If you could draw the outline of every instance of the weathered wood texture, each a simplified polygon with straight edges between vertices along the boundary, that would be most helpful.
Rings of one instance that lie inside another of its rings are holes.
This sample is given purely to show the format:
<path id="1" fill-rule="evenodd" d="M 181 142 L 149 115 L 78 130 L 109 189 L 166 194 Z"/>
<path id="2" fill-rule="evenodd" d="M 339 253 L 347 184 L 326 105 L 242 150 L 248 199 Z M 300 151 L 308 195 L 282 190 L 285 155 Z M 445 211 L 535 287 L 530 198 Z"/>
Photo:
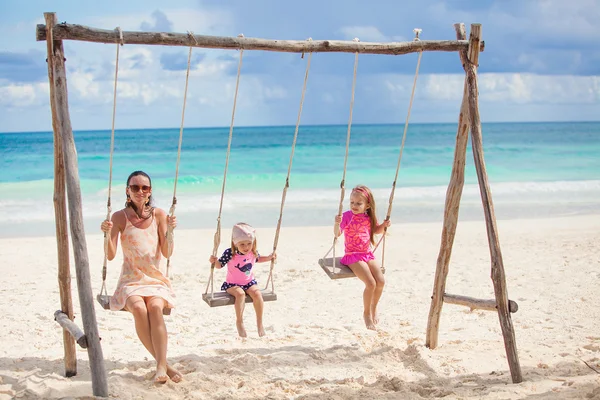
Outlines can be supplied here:
<path id="1" fill-rule="evenodd" d="M 495 299 L 485 300 L 487 299 L 479 299 L 471 297 L 458 295 L 449 294 L 445 293 L 443 297 L 443 302 L 447 303 L 466 306 L 470 308 L 471 310 L 478 309 L 490 311 L 497 311 L 497 304 Z M 509 309 L 512 314 L 518 311 L 518 305 L 514 300 L 509 300 Z"/>
<path id="2" fill-rule="evenodd" d="M 441 51 L 448 52 L 466 50 L 469 42 L 465 40 L 446 40 L 436 41 L 424 40 L 418 41 L 382 43 L 329 40 L 304 41 L 298 40 L 276 40 L 257 38 L 209 36 L 205 35 L 194 35 L 193 39 L 189 34 L 166 32 L 147 32 L 123 31 L 123 43 L 128 44 L 177 46 L 223 49 L 262 50 L 267 51 L 304 53 L 315 52 L 339 52 L 373 54 L 385 54 L 396 55 L 412 53 L 422 51 Z M 94 28 L 81 25 L 64 23 L 53 26 L 53 32 L 55 40 L 74 40 L 101 43 L 115 43 L 121 40 L 117 31 Z M 36 34 L 36 40 L 46 40 L 46 30 L 45 25 L 37 25 Z"/>
<path id="3" fill-rule="evenodd" d="M 469 102 L 469 115 L 473 153 L 485 218 L 491 258 L 491 273 L 498 309 L 498 313 L 513 384 L 522 382 L 522 375 L 517 350 L 515 336 L 508 305 L 508 296 L 506 286 L 506 281 L 493 204 L 484 159 L 480 116 L 478 105 L 478 93 L 477 70 L 481 32 L 481 24 L 471 24 L 470 41 L 474 43 L 469 48 L 469 60 L 464 66 L 467 76 L 467 82 Z"/>
<path id="4" fill-rule="evenodd" d="M 444 219 L 433 290 L 426 334 L 426 346 L 432 349 L 436 348 L 438 343 L 439 324 L 443 305 L 443 298 L 452 250 L 458 219 L 461 196 L 464 185 L 464 179 L 469 127 L 467 85 L 465 77 L 462 103 L 460 108 L 453 165 L 449 184 L 447 189 L 444 214 Z M 454 24 L 457 39 L 462 40 L 466 38 L 465 24 Z M 459 53 L 461 61 L 465 65 L 467 58 L 467 49 Z"/>
<path id="5" fill-rule="evenodd" d="M 58 263 L 58 276 L 61 310 L 72 320 L 74 316 L 71 292 L 71 283 L 66 205 L 65 176 L 61 137 L 56 117 L 56 107 L 54 95 L 53 76 L 53 61 L 51 56 L 48 60 L 49 87 L 54 143 L 54 191 L 53 198 L 55 217 Z M 71 377 L 77 375 L 77 363 L 75 342 L 73 337 L 67 331 L 63 331 L 64 363 L 66 377 Z M 49 30 L 47 44 L 47 53 L 52 55 L 54 44 L 52 40 L 52 27 L 57 23 L 55 15 L 45 15 L 46 25 Z M 57 47 L 62 44 L 56 43 Z"/>
<path id="6" fill-rule="evenodd" d="M 356 276 L 351 269 L 347 266 L 340 263 L 341 257 L 329 257 L 325 258 L 319 259 L 318 263 L 328 276 L 333 280 L 347 278 L 355 278 Z M 335 261 L 335 268 L 334 265 L 334 259 Z"/>
<path id="7" fill-rule="evenodd" d="M 82 348 L 87 348 L 87 341 L 85 335 L 81 329 L 63 312 L 61 310 L 57 310 L 54 314 L 55 321 L 63 328 L 65 332 L 71 336 Z"/>
<path id="8" fill-rule="evenodd" d="M 56 125 L 62 136 L 62 146 L 66 176 L 69 217 L 77 280 L 78 291 L 84 330 L 88 344 L 88 354 L 92 378 L 92 389 L 95 396 L 108 397 L 107 375 L 105 368 L 96 319 L 90 277 L 89 264 L 86 241 L 83 223 L 81 193 L 80 189 L 76 149 L 69 114 L 66 75 L 62 42 L 55 40 L 52 52 L 48 55 L 48 59 L 52 58 L 53 69 L 52 82 L 56 107 Z M 55 18 L 55 13 L 46 13 L 45 16 Z"/>
<path id="9" fill-rule="evenodd" d="M 235 298 L 231 295 L 225 292 L 218 292 L 213 294 L 209 293 L 204 293 L 201 298 L 211 307 L 215 307 L 233 305 L 235 304 Z M 273 301 L 277 301 L 277 296 L 274 292 L 266 290 L 261 290 L 262 297 L 265 302 Z M 252 298 L 247 294 L 245 298 L 245 303 L 251 303 L 253 302 Z"/>

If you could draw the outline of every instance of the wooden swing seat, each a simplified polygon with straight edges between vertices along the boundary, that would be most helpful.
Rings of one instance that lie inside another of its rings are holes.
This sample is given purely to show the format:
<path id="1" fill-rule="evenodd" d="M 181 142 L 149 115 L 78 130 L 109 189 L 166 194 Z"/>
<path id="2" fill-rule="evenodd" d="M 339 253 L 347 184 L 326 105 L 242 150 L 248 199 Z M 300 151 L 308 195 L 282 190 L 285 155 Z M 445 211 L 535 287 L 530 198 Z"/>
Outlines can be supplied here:
<path id="1" fill-rule="evenodd" d="M 105 310 L 110 310 L 110 300 L 111 296 L 110 295 L 106 295 L 98 294 L 96 298 L 97 300 L 100 304 Z M 171 308 L 163 308 L 163 315 L 170 315 L 171 313 Z M 118 311 L 126 311 L 128 310 L 122 309 Z"/>
<path id="2" fill-rule="evenodd" d="M 231 305 L 235 305 L 235 298 L 231 295 L 226 292 L 221 291 L 212 294 L 210 293 L 203 293 L 202 298 L 211 308 L 215 307 Z M 263 289 L 261 291 L 264 302 L 274 301 L 278 299 L 276 293 Z M 246 294 L 245 303 L 249 303 L 253 302 L 251 297 Z"/>
<path id="3" fill-rule="evenodd" d="M 330 279 L 334 280 L 335 279 L 352 278 L 356 277 L 356 276 L 349 267 L 340 263 L 341 257 L 335 257 L 335 272 L 334 267 L 333 258 L 328 257 L 326 258 L 319 259 L 319 264 L 325 272 L 326 272 Z"/>

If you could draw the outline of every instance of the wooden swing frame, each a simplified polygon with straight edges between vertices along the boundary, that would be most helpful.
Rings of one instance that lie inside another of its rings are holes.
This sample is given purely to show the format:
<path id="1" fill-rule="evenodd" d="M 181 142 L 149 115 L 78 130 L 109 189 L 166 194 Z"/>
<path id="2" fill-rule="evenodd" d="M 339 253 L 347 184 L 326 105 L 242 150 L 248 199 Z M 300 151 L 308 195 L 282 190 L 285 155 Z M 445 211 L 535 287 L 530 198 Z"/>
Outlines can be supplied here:
<path id="1" fill-rule="evenodd" d="M 396 55 L 430 51 L 458 52 L 465 72 L 465 81 L 457 134 L 457 141 L 451 178 L 447 191 L 442 236 L 428 322 L 426 345 L 432 349 L 437 347 L 438 332 L 442 306 L 445 301 L 451 304 L 453 296 L 445 293 L 446 278 L 455 234 L 464 179 L 466 147 L 470 130 L 475 164 L 480 189 L 491 256 L 491 268 L 495 299 L 485 301 L 463 297 L 460 304 L 475 308 L 497 310 L 500 323 L 513 384 L 523 380 L 517 352 L 516 342 L 510 313 L 513 309 L 510 305 L 507 292 L 505 275 L 491 193 L 483 156 L 482 134 L 478 100 L 478 86 L 477 73 L 479 53 L 483 48 L 480 24 L 471 24 L 470 39 L 466 40 L 465 24 L 455 24 L 457 40 L 379 43 L 330 40 L 308 41 L 274 40 L 253 38 L 205 36 L 166 32 L 123 32 L 123 41 L 127 44 L 177 46 L 222 49 L 236 49 L 302 53 L 335 52 Z M 54 135 L 54 199 L 61 309 L 72 322 L 73 308 L 71 296 L 66 197 L 68 201 L 69 223 L 72 239 L 77 283 L 84 331 L 91 372 L 93 395 L 108 397 L 108 385 L 95 312 L 86 240 L 83 224 L 81 193 L 76 151 L 69 111 L 63 40 L 70 40 L 113 44 L 120 40 L 119 33 L 112 30 L 97 29 L 75 24 L 59 23 L 55 13 L 44 13 L 45 24 L 36 25 L 36 41 L 46 41 L 52 124 Z M 65 329 L 63 333 L 65 374 L 70 377 L 77 374 L 74 329 Z M 63 317 L 61 326 L 67 326 Z"/>

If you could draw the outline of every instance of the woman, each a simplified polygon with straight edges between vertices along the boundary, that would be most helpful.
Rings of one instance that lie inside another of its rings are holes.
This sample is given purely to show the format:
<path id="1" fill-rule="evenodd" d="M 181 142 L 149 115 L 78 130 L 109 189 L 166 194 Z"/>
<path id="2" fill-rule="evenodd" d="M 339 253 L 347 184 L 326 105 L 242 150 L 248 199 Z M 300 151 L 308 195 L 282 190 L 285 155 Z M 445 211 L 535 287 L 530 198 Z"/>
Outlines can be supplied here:
<path id="1" fill-rule="evenodd" d="M 118 284 L 110 303 L 111 310 L 127 310 L 133 314 L 137 334 L 142 343 L 156 360 L 155 382 L 164 383 L 170 378 L 174 383 L 182 380 L 181 374 L 169 365 L 166 358 L 168 337 L 163 315 L 163 308 L 174 308 L 175 296 L 170 281 L 160 270 L 160 258 L 170 256 L 166 235 L 168 227 L 176 228 L 176 216 L 168 216 L 164 210 L 153 207 L 151 179 L 147 174 L 141 171 L 134 171 L 127 179 L 126 194 L 127 198 L 125 208 L 114 213 L 110 221 L 106 220 L 101 224 L 101 230 L 109 235 L 107 254 L 108 261 L 115 258 L 118 241 L 120 235 L 124 261 Z"/>

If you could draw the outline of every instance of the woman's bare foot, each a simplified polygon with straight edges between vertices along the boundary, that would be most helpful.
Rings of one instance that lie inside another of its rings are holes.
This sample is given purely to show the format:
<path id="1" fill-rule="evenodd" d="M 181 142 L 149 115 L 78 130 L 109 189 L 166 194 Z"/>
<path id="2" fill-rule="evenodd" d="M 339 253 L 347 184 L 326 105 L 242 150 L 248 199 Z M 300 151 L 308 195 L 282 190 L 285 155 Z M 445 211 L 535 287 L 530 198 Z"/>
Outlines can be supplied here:
<path id="1" fill-rule="evenodd" d="M 175 383 L 178 383 L 182 381 L 183 379 L 181 373 L 171 366 L 169 364 L 167 367 L 167 374 L 170 379 Z"/>
<path id="2" fill-rule="evenodd" d="M 373 322 L 375 325 L 379 324 L 379 317 L 377 312 L 374 308 L 371 312 Z"/>
<path id="3" fill-rule="evenodd" d="M 262 337 L 266 335 L 264 328 L 262 324 L 258 324 L 260 325 L 257 325 L 258 329 L 258 333 L 259 337 Z"/>
<path id="4" fill-rule="evenodd" d="M 243 321 L 239 321 L 235 323 L 240 337 L 245 338 L 247 337 L 247 334 L 244 326 Z"/>
<path id="5" fill-rule="evenodd" d="M 156 374 L 155 372 L 154 378 L 154 382 L 157 383 L 163 384 L 167 382 L 169 378 L 167 374 L 167 369 L 164 367 L 157 367 Z"/>
<path id="6" fill-rule="evenodd" d="M 370 314 L 364 314 L 363 316 L 367 329 L 372 330 L 376 330 L 375 324 L 374 324 Z"/>

